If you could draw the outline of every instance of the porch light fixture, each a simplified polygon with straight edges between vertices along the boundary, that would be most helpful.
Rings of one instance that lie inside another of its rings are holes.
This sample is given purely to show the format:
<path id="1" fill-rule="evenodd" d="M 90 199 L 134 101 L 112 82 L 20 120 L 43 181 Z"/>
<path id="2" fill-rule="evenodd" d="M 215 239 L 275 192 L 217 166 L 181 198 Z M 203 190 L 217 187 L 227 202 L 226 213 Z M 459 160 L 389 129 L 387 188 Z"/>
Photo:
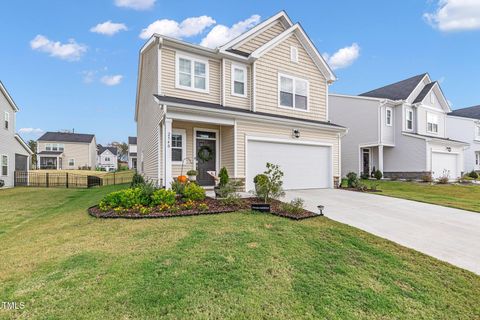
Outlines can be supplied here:
<path id="1" fill-rule="evenodd" d="M 300 130 L 298 129 L 293 129 L 293 133 L 292 134 L 294 138 L 300 138 Z"/>
<path id="2" fill-rule="evenodd" d="M 324 216 L 323 212 L 324 208 L 324 205 L 318 205 L 317 207 L 319 210 L 319 214 L 320 216 Z"/>

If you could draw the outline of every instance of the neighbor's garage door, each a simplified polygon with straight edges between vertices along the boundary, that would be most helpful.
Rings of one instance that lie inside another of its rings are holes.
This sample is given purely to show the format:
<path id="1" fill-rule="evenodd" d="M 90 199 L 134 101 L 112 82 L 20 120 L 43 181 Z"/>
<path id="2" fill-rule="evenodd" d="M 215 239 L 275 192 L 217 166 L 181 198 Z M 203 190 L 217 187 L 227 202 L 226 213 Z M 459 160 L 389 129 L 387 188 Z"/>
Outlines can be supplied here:
<path id="1" fill-rule="evenodd" d="M 247 145 L 247 164 L 246 162 L 247 174 L 246 178 L 247 192 L 254 189 L 253 179 L 256 174 L 263 173 L 266 169 L 266 162 L 280 165 L 281 169 L 284 173 L 284 189 L 330 188 L 332 183 L 331 161 L 331 147 L 308 144 L 297 144 L 285 142 L 260 141 L 256 140 L 248 140 Z"/>
<path id="2" fill-rule="evenodd" d="M 432 152 L 432 169 L 434 178 L 438 178 L 444 175 L 444 173 L 448 174 L 450 179 L 454 179 L 458 177 L 457 168 L 457 159 L 458 155 L 449 153 Z"/>

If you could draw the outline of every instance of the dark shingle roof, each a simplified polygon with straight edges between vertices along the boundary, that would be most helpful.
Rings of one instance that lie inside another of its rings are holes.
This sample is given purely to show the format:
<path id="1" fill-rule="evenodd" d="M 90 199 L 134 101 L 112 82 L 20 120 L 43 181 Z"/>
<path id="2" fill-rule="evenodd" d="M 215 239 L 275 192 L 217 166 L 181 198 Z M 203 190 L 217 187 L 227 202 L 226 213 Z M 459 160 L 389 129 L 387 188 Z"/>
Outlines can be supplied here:
<path id="1" fill-rule="evenodd" d="M 117 148 L 115 147 L 104 147 L 100 145 L 96 146 L 98 147 L 98 155 L 100 155 L 107 150 L 109 150 L 109 151 L 113 153 L 111 154 L 117 155 Z"/>
<path id="2" fill-rule="evenodd" d="M 449 115 L 461 117 L 471 118 L 476 119 L 480 119 L 480 105 L 476 105 L 478 106 L 475 106 L 459 109 L 453 111 L 449 113 Z"/>
<path id="3" fill-rule="evenodd" d="M 39 138 L 38 141 L 48 141 L 69 142 L 74 142 L 89 143 L 94 139 L 94 135 L 90 134 L 67 133 L 62 132 L 47 132 Z"/>
<path id="4" fill-rule="evenodd" d="M 424 73 L 419 75 L 394 83 L 377 89 L 360 94 L 359 96 L 371 97 L 378 98 L 396 100 L 404 100 L 408 98 L 412 92 L 424 77 L 425 77 L 426 73 Z"/>
<path id="5" fill-rule="evenodd" d="M 432 88 L 436 83 L 436 81 L 435 81 L 426 85 L 419 94 L 413 102 L 414 103 L 418 103 L 422 101 L 430 91 Z"/>
<path id="6" fill-rule="evenodd" d="M 128 137 L 128 144 L 136 145 L 137 143 L 137 137 Z"/>

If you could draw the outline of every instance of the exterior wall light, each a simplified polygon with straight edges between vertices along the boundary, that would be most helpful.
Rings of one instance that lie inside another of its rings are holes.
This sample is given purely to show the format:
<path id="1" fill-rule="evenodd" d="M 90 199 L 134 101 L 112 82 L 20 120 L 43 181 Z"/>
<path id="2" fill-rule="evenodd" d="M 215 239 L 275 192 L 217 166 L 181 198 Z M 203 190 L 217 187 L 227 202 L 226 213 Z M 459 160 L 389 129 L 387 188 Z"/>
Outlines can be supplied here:
<path id="1" fill-rule="evenodd" d="M 293 129 L 293 133 L 292 134 L 294 138 L 300 138 L 300 130 L 298 129 Z"/>

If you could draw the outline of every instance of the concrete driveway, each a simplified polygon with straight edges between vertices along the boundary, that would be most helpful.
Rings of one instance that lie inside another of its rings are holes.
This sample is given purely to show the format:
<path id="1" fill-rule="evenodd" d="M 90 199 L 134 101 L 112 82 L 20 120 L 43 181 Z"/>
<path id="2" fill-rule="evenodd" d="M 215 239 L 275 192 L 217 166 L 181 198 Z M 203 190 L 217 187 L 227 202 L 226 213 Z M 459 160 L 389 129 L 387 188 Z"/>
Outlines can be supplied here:
<path id="1" fill-rule="evenodd" d="M 447 262 L 480 275 L 480 213 L 466 211 L 412 201 L 371 194 L 341 190 L 325 189 L 317 189 L 313 190 L 305 190 L 287 191 L 285 198 L 290 200 L 296 197 L 304 198 L 307 209 L 318 213 L 317 205 L 322 204 L 326 207 L 324 212 L 326 216 L 332 219 L 355 227 Z"/>

